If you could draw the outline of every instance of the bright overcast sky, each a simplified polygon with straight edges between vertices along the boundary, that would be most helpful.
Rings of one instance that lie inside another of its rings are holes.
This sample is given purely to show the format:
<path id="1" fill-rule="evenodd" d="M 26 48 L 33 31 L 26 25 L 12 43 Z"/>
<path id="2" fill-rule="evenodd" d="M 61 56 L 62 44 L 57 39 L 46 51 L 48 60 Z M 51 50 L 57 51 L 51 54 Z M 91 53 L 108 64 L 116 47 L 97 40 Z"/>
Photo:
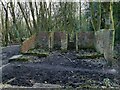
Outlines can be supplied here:
<path id="1" fill-rule="evenodd" d="M 116 2 L 120 2 L 120 0 L 12 0 L 13 2 L 17 1 L 24 2 L 31 2 L 29 1 L 36 2 L 42 2 L 40 1 L 47 2 L 81 2 L 79 1 L 84 2 L 100 2 L 98 1 L 105 2 L 112 2 L 110 1 Z M 4 2 L 4 1 L 7 2 L 12 1 L 10 0 L 0 0 Z"/>
<path id="2" fill-rule="evenodd" d="M 28 2 L 30 1 L 35 2 L 35 1 L 38 2 L 42 2 L 40 1 L 49 2 L 81 2 L 79 1 L 84 2 L 91 2 L 92 1 L 97 2 L 101 1 L 104 2 L 108 2 L 112 1 L 115 2 L 119 2 L 120 0 L 12 0 L 13 1 Z M 6 2 L 11 1 L 11 0 L 2 0 L 3 2 L 6 1 Z"/>

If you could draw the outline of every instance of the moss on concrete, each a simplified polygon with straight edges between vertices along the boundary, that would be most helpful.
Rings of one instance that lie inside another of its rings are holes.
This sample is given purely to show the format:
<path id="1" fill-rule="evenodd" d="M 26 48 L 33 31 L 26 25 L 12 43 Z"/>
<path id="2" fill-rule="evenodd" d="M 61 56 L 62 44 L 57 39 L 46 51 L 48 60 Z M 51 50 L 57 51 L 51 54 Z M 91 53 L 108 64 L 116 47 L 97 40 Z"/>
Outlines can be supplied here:
<path id="1" fill-rule="evenodd" d="M 21 57 L 14 59 L 10 59 L 9 62 L 15 61 L 24 62 L 29 61 L 29 58 L 27 57 L 21 56 L 23 57 Z"/>
<path id="2" fill-rule="evenodd" d="M 33 52 L 30 52 L 26 53 L 22 53 L 25 55 L 29 55 L 36 56 L 41 58 L 42 57 L 46 57 L 50 54 L 46 53 L 39 53 Z"/>

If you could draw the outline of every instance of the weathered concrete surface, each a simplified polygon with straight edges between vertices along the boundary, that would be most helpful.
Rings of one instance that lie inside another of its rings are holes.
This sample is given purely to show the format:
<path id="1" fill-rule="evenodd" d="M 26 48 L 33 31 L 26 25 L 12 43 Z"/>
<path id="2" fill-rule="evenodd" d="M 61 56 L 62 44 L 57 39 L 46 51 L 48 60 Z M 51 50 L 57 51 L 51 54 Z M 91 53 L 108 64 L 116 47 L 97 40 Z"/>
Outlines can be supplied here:
<path id="1" fill-rule="evenodd" d="M 60 49 L 61 47 L 61 36 L 60 32 L 54 32 L 54 47 L 52 48 L 56 49 Z"/>
<path id="2" fill-rule="evenodd" d="M 62 88 L 62 86 L 55 84 L 49 84 L 39 83 L 35 83 L 32 87 L 18 86 L 13 85 L 15 86 L 13 86 L 9 84 L 0 84 L 0 90 L 40 90 L 42 89 L 49 90 L 47 89 L 52 90 L 54 89 L 57 90 L 55 89 L 60 90 L 58 89 Z"/>
<path id="3" fill-rule="evenodd" d="M 82 48 L 96 48 L 97 51 L 103 54 L 107 61 L 108 60 L 113 60 L 113 41 L 114 31 L 112 30 L 101 30 L 99 31 L 98 31 L 94 33 L 93 31 L 77 32 L 76 35 L 75 39 L 72 41 L 76 44 L 73 46 L 76 46 L 76 50 L 78 50 Z M 40 33 L 36 34 L 36 36 L 34 35 L 30 38 L 24 42 L 23 43 L 22 48 L 22 52 L 26 52 L 27 51 L 32 47 L 37 46 L 37 48 L 39 48 L 47 50 L 52 49 L 50 48 L 56 49 L 67 50 L 70 43 L 67 42 L 69 42 L 68 37 L 68 33 L 66 32 L 61 32 L 57 31 L 59 32 L 38 32 Z M 73 44 L 72 42 L 71 44 Z"/>
<path id="4" fill-rule="evenodd" d="M 77 45 L 78 43 L 78 48 L 94 48 L 94 39 L 95 41 L 94 36 L 94 32 L 92 31 L 86 31 L 84 32 L 78 32 L 77 35 L 78 39 L 76 40 L 78 40 Z"/>
<path id="5" fill-rule="evenodd" d="M 49 84 L 39 83 L 35 83 L 33 86 L 33 88 L 61 88 L 62 86 L 55 84 Z"/>
<path id="6" fill-rule="evenodd" d="M 49 49 L 52 50 L 53 50 L 54 46 L 54 32 L 49 32 Z"/>
<path id="7" fill-rule="evenodd" d="M 50 40 L 49 36 L 49 32 L 39 32 L 37 35 L 36 42 L 37 48 L 45 49 L 45 50 L 49 49 L 49 43 L 50 45 L 49 38 Z"/>
<path id="8" fill-rule="evenodd" d="M 68 35 L 68 39 L 67 42 L 68 40 L 68 45 L 67 49 L 70 50 L 75 50 L 76 48 L 76 41 L 77 43 L 76 38 L 76 33 L 75 32 L 71 32 L 71 34 L 69 31 Z"/>
<path id="9" fill-rule="evenodd" d="M 95 32 L 96 44 L 95 42 L 96 49 L 97 51 L 103 54 L 104 54 L 105 59 L 111 61 L 113 61 L 113 57 L 114 47 L 113 40 L 114 36 L 113 38 L 114 32 L 114 30 L 103 30 Z"/>
<path id="10" fill-rule="evenodd" d="M 35 40 L 36 42 L 36 34 L 33 35 L 22 43 L 21 48 L 21 52 L 24 53 L 28 51 L 30 49 L 35 47 L 35 42 L 36 44 Z"/>
<path id="11" fill-rule="evenodd" d="M 65 32 L 61 32 L 57 31 L 59 32 L 54 32 L 54 38 L 53 36 L 54 40 L 53 42 L 54 44 L 54 49 L 60 49 L 67 50 L 67 33 Z"/>
<path id="12" fill-rule="evenodd" d="M 70 43 L 68 42 L 71 41 L 71 40 L 68 41 L 68 34 L 69 33 L 65 32 L 60 31 L 62 32 L 57 31 L 59 32 L 52 32 L 54 33 L 48 32 L 40 32 L 37 34 L 35 35 L 37 36 L 34 35 L 25 41 L 23 43 L 21 49 L 22 52 L 26 52 L 30 49 L 34 47 L 40 48 L 43 49 L 47 49 L 47 50 L 51 48 L 56 49 L 68 50 L 66 49 L 70 46 L 72 46 L 68 44 L 72 44 L 74 43 L 75 45 L 74 46 L 81 48 L 90 48 L 92 47 L 93 49 L 94 45 L 94 32 L 89 32 L 91 31 L 85 32 L 79 32 L 77 33 L 77 37 L 74 37 L 73 41 L 72 39 L 73 43 Z"/>
<path id="13" fill-rule="evenodd" d="M 67 40 L 68 34 L 65 32 L 60 32 L 61 40 L 61 50 L 67 50 L 68 43 L 67 42 L 68 38 Z"/>

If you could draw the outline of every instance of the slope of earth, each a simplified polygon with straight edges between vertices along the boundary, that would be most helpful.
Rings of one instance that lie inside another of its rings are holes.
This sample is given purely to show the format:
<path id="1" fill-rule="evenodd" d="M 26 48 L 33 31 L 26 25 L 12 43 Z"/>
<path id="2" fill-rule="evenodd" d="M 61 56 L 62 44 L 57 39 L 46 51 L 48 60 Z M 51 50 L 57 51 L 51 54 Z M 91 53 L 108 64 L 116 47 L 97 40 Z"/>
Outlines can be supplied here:
<path id="1" fill-rule="evenodd" d="M 10 64 L 3 68 L 2 71 L 2 80 L 3 84 L 7 84 L 21 86 L 31 86 L 29 87 L 35 86 L 33 85 L 37 83 L 52 84 L 57 84 L 63 86 L 64 88 L 69 87 L 74 87 L 72 88 L 81 87 L 119 87 L 120 83 L 120 77 L 118 73 L 114 69 L 110 69 L 106 67 L 106 61 L 103 57 L 95 58 L 91 58 L 93 59 L 87 58 L 81 59 L 77 58 L 77 54 L 83 54 L 96 53 L 92 50 L 82 50 L 78 52 L 73 51 L 69 51 L 65 53 L 61 53 L 60 51 L 55 51 L 50 53 L 49 56 L 43 58 L 39 58 L 35 56 L 31 56 L 32 60 L 24 62 L 20 62 L 16 61 L 10 62 Z"/>

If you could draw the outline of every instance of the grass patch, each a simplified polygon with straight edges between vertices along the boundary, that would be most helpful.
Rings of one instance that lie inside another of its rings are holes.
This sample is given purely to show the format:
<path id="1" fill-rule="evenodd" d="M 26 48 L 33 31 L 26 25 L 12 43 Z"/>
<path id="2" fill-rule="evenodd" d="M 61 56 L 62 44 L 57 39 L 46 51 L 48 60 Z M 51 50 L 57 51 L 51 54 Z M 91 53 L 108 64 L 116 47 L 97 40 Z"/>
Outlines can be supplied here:
<path id="1" fill-rule="evenodd" d="M 97 53 L 95 54 L 80 54 L 82 55 L 78 54 L 76 55 L 78 59 L 93 59 L 103 57 L 105 56 L 102 54 Z"/>
<path id="2" fill-rule="evenodd" d="M 59 51 L 62 53 L 67 53 L 69 51 L 65 49 L 63 49 Z"/>
<path id="3" fill-rule="evenodd" d="M 49 56 L 49 52 L 46 51 L 41 49 L 32 49 L 28 51 L 29 52 L 23 53 L 21 54 L 26 55 L 36 56 L 40 58 L 42 57 L 46 57 Z"/>
<path id="4" fill-rule="evenodd" d="M 96 51 L 95 47 L 91 46 L 87 47 L 84 47 L 78 46 L 78 50 L 92 50 Z"/>
<path id="5" fill-rule="evenodd" d="M 12 59 L 10 59 L 9 62 L 17 61 L 21 62 L 25 62 L 29 61 L 29 58 L 27 57 L 22 57 L 24 56 L 18 58 Z"/>
<path id="6" fill-rule="evenodd" d="M 22 53 L 25 55 L 29 55 L 36 56 L 40 58 L 42 57 L 46 57 L 50 54 L 46 53 L 37 53 L 33 52 L 30 52 L 26 53 Z"/>
<path id="7" fill-rule="evenodd" d="M 80 86 L 76 88 L 78 89 L 97 89 L 99 87 L 96 85 L 97 86 L 93 85 L 95 86 L 91 85 L 80 85 Z"/>

